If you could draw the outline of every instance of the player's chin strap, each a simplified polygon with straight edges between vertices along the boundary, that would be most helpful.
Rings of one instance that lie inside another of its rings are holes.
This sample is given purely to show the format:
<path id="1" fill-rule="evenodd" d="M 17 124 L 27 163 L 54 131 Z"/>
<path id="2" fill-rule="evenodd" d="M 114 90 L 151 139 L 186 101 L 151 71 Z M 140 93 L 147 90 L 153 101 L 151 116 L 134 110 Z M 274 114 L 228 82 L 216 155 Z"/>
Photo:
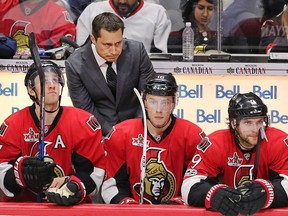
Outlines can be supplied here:
<path id="1" fill-rule="evenodd" d="M 62 96 L 63 89 L 63 85 L 61 89 L 61 94 L 59 96 L 59 100 L 58 107 L 55 109 L 51 111 L 47 110 L 44 108 L 45 112 L 50 113 L 54 113 L 59 110 Z M 34 91 L 37 97 L 36 97 L 34 101 L 35 101 L 38 106 L 40 106 L 40 102 L 38 98 L 38 96 L 36 92 L 37 91 Z"/>
<path id="2" fill-rule="evenodd" d="M 263 128 L 264 127 L 260 127 L 259 129 L 257 142 L 256 149 L 256 155 L 255 159 L 253 175 L 253 179 L 257 179 L 258 169 L 260 154 L 260 148 L 262 140 L 265 139 L 267 142 L 268 140 L 266 136 L 266 134 Z"/>

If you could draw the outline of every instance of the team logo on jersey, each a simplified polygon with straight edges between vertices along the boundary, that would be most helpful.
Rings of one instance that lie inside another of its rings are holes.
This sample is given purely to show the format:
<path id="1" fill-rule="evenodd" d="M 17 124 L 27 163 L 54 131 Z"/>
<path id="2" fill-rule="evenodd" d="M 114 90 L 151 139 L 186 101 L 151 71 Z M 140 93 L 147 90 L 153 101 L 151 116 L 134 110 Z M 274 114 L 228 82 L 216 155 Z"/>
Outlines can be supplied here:
<path id="1" fill-rule="evenodd" d="M 39 139 L 39 133 L 34 133 L 36 132 L 32 129 L 34 128 L 29 128 L 29 132 L 27 133 L 22 134 L 24 135 L 24 141 L 27 142 L 37 142 Z"/>
<path id="2" fill-rule="evenodd" d="M 5 133 L 8 127 L 8 126 L 4 121 L 0 127 L 0 136 L 4 136 Z"/>
<path id="3" fill-rule="evenodd" d="M 135 146 L 143 147 L 144 142 L 144 138 L 142 134 L 139 134 L 137 138 L 132 138 L 132 145 Z M 147 140 L 147 147 L 149 147 L 150 140 Z"/>
<path id="4" fill-rule="evenodd" d="M 101 129 L 101 127 L 99 123 L 95 117 L 94 116 L 90 116 L 89 120 L 86 122 L 90 128 L 94 131 L 98 130 L 96 129 Z"/>
<path id="5" fill-rule="evenodd" d="M 202 151 L 203 152 L 204 152 L 210 147 L 212 143 L 210 141 L 208 137 L 204 137 L 201 141 L 197 146 L 197 149 Z"/>
<path id="6" fill-rule="evenodd" d="M 241 165 L 243 163 L 243 159 L 239 158 L 238 154 L 236 153 L 238 152 L 234 152 L 233 157 L 228 157 L 228 166 L 237 166 L 237 167 Z"/>
<path id="7" fill-rule="evenodd" d="M 254 165 L 240 165 L 235 172 L 234 177 L 234 187 L 237 187 L 251 181 L 253 176 L 252 174 L 253 174 Z"/>
<path id="8" fill-rule="evenodd" d="M 145 170 L 144 187 L 144 191 L 143 195 L 145 202 L 152 204 L 158 204 L 164 201 L 170 200 L 174 196 L 176 184 L 176 180 L 172 172 L 168 170 L 165 164 L 161 159 L 161 153 L 165 151 L 165 149 L 155 148 L 150 148 L 146 151 L 148 156 Z M 136 192 L 140 194 L 140 183 L 136 183 L 133 187 Z"/>
<path id="9" fill-rule="evenodd" d="M 10 32 L 11 37 L 13 37 L 17 42 L 17 50 L 25 50 L 29 49 L 29 42 L 27 29 L 29 25 L 31 22 L 24 21 L 20 20 L 17 20 L 12 26 Z"/>
<path id="10" fill-rule="evenodd" d="M 68 12 L 69 11 L 64 11 L 62 12 L 63 14 L 66 22 L 67 21 L 73 23 L 74 23 L 72 18 Z"/>

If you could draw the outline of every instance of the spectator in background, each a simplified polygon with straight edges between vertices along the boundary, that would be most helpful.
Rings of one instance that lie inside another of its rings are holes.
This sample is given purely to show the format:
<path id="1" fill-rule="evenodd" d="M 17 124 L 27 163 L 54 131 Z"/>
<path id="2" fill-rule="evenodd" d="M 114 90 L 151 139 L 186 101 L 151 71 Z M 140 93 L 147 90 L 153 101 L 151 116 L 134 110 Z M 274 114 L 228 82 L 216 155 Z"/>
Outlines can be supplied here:
<path id="1" fill-rule="evenodd" d="M 75 24 L 77 24 L 78 19 L 80 15 L 89 4 L 96 1 L 98 2 L 101 1 L 107 1 L 105 0 L 57 0 L 63 3 L 62 4 L 70 13 L 73 19 Z M 160 0 L 145 0 L 146 2 L 150 2 L 158 4 Z"/>
<path id="2" fill-rule="evenodd" d="M 261 5 L 259 0 L 234 0 L 223 12 L 222 16 L 223 24 L 223 50 L 230 53 L 258 53 L 259 49 L 261 21 L 263 14 L 263 9 Z"/>
<path id="3" fill-rule="evenodd" d="M 5 14 L 0 21 L 0 32 L 4 33 L 4 35 L 13 37 L 17 42 L 17 54 L 29 53 L 28 36 L 31 32 L 35 32 L 38 47 L 46 50 L 60 46 L 60 38 L 63 36 L 69 37 L 71 40 L 75 40 L 76 29 L 72 19 L 71 18 L 69 13 L 64 8 L 53 1 L 47 0 L 22 0 Z"/>
<path id="4" fill-rule="evenodd" d="M 186 120 L 174 117 L 172 113 L 177 104 L 178 98 L 177 93 L 178 87 L 173 74 L 157 73 L 150 78 L 144 88 L 142 99 L 144 104 L 147 115 L 147 143 L 145 175 L 144 180 L 144 203 L 152 204 L 173 203 L 183 204 L 180 195 L 180 190 L 184 172 L 192 158 L 198 144 L 205 135 L 201 128 L 194 124 Z M 141 159 L 143 150 L 144 134 L 143 118 L 137 118 L 124 121 L 118 124 L 112 129 L 110 134 L 104 140 L 104 147 L 107 152 L 107 176 L 102 187 L 102 196 L 105 202 L 111 204 L 132 204 L 139 203 L 140 183 L 140 176 Z"/>
<path id="5" fill-rule="evenodd" d="M 110 12 L 115 14 L 122 19 L 125 25 L 125 31 L 123 36 L 128 39 L 132 39 L 143 43 L 145 48 L 147 52 L 151 52 L 151 44 L 154 44 L 155 48 L 165 53 L 167 52 L 167 42 L 169 34 L 171 30 L 171 23 L 169 18 L 166 13 L 164 7 L 158 4 L 149 3 L 142 0 L 109 0 L 101 2 L 95 2 L 86 7 L 80 16 L 77 23 L 77 37 L 76 37 L 78 45 L 83 45 L 89 36 L 92 32 L 92 22 L 96 15 L 100 14 L 104 12 Z"/>
<path id="6" fill-rule="evenodd" d="M 249 93 L 236 93 L 230 100 L 228 108 L 229 121 L 228 126 L 229 128 L 216 131 L 208 135 L 198 146 L 195 154 L 189 165 L 185 175 L 181 190 L 182 196 L 185 202 L 189 205 L 201 207 L 218 211 L 224 215 L 235 216 L 240 215 L 253 215 L 260 210 L 270 207 L 277 208 L 282 207 L 286 207 L 288 202 L 287 196 L 288 174 L 288 134 L 278 129 L 269 126 L 269 118 L 267 115 L 267 107 L 258 96 L 251 92 Z"/>
<path id="7" fill-rule="evenodd" d="M 282 1 L 278 3 L 282 3 L 279 7 L 283 6 L 283 10 L 278 14 L 270 19 L 267 19 L 263 24 L 261 28 L 261 36 L 260 47 L 267 52 L 274 46 L 277 44 L 279 45 L 281 44 L 282 45 L 286 44 L 287 36 L 287 30 L 288 24 L 287 26 L 288 19 L 287 14 L 288 16 L 287 6 L 283 5 L 286 3 L 287 5 L 288 1 L 286 0 L 285 1 L 285 2 Z M 277 6 L 272 8 L 277 9 Z"/>
<path id="8" fill-rule="evenodd" d="M 154 69 L 147 53 L 142 43 L 133 40 L 123 39 L 124 23 L 118 16 L 112 13 L 107 12 L 99 14 L 95 17 L 92 23 L 92 34 L 90 35 L 91 41 L 86 44 L 75 51 L 65 62 L 68 88 L 73 105 L 94 114 L 97 119 L 101 124 L 103 135 L 106 135 L 115 124 L 127 119 L 137 117 L 141 115 L 141 109 L 133 88 L 136 88 L 141 91 L 149 76 L 154 73 Z M 105 73 L 109 65 L 109 75 L 111 71 L 111 65 L 114 70 L 114 87 L 109 88 L 110 80 Z"/>
<path id="9" fill-rule="evenodd" d="M 189 0 L 185 5 L 183 12 L 183 18 L 184 22 L 191 22 L 194 33 L 194 45 L 195 43 L 194 53 L 203 53 L 208 50 L 212 49 L 216 49 L 217 45 L 217 32 L 210 29 L 209 25 L 214 16 L 217 4 L 216 0 Z M 182 53 L 182 36 L 183 28 L 179 31 L 175 32 L 171 32 L 168 41 L 168 51 L 173 52 Z"/>
<path id="10" fill-rule="evenodd" d="M 227 7 L 222 16 L 223 22 L 223 50 L 227 52 L 234 53 L 250 53 L 254 54 L 261 53 L 265 53 L 265 47 L 268 45 L 265 38 L 261 43 L 261 38 L 267 37 L 262 34 L 265 32 L 267 33 L 267 28 L 265 31 L 262 25 L 265 20 L 270 19 L 274 17 L 280 13 L 283 9 L 284 4 L 288 0 L 279 0 L 275 1 L 267 0 L 234 0 L 234 2 Z"/>

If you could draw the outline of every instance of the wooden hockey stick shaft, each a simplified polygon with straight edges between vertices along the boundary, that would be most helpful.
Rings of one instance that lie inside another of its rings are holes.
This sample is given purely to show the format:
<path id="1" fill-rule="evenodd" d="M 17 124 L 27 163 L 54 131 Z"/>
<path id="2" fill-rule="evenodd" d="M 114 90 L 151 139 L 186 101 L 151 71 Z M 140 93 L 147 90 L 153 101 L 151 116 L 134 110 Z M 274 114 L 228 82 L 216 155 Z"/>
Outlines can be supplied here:
<path id="1" fill-rule="evenodd" d="M 139 92 L 135 87 L 134 90 L 134 91 L 137 96 L 138 99 L 141 106 L 142 111 L 143 115 L 144 129 L 143 146 L 142 158 L 141 159 L 140 166 L 141 170 L 140 177 L 140 204 L 143 204 L 144 198 L 144 189 L 145 185 L 144 184 L 146 169 L 146 161 L 147 143 L 147 120 L 145 108 L 142 98 Z"/>

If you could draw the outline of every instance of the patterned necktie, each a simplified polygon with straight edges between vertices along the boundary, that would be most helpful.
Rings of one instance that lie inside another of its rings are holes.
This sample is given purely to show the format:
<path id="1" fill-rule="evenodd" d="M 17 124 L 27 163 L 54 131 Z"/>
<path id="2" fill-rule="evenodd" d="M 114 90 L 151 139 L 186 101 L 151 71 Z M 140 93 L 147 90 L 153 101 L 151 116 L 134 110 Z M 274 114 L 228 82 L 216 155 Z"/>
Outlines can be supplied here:
<path id="1" fill-rule="evenodd" d="M 111 91 L 114 96 L 115 98 L 116 96 L 116 92 L 117 80 L 117 76 L 113 68 L 112 67 L 112 62 L 106 62 L 106 63 L 108 66 L 106 73 L 107 84 Z"/>

